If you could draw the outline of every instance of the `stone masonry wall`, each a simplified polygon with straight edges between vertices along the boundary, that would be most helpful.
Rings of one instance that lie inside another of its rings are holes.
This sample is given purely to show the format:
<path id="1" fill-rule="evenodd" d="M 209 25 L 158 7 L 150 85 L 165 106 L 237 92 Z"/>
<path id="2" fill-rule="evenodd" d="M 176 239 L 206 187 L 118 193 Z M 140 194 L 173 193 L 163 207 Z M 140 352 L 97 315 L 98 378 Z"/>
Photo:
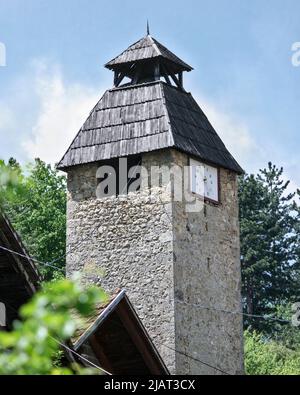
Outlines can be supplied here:
<path id="1" fill-rule="evenodd" d="M 217 370 L 200 363 L 197 359 L 232 374 L 241 374 L 243 370 L 243 345 L 242 314 L 231 314 L 220 310 L 241 312 L 241 272 L 240 265 L 237 176 L 229 170 L 220 169 L 220 189 L 221 193 L 219 205 L 202 202 L 202 208 L 200 212 L 190 213 L 186 212 L 184 203 L 174 202 L 173 207 L 174 229 L 174 257 L 175 309 L 176 341 L 176 371 L 181 374 L 223 374 Z M 173 161 L 180 166 L 188 166 L 188 156 L 176 152 Z M 186 354 L 194 358 L 187 358 L 182 354 Z"/>
<path id="2" fill-rule="evenodd" d="M 196 213 L 186 213 L 184 202 L 176 202 L 171 199 L 170 186 L 162 181 L 162 185 L 149 191 L 144 180 L 142 191 L 125 196 L 97 199 L 95 193 L 97 185 L 96 177 L 97 163 L 74 168 L 68 172 L 67 241 L 67 272 L 69 276 L 76 271 L 82 271 L 85 281 L 99 284 L 112 294 L 117 288 L 125 288 L 128 295 L 171 373 L 186 374 L 220 374 L 217 370 L 209 368 L 195 360 L 199 359 L 230 373 L 241 373 L 243 364 L 242 339 L 242 315 L 221 312 L 218 310 L 241 311 L 237 186 L 235 173 L 221 169 L 221 204 L 217 206 L 206 204 L 204 209 Z M 175 164 L 182 167 L 188 165 L 188 156 L 170 149 L 142 155 L 144 167 Z M 203 309 L 203 305 L 214 309 Z"/>
<path id="3" fill-rule="evenodd" d="M 172 207 L 169 193 L 166 188 L 159 188 L 151 194 L 146 190 L 125 196 L 97 199 L 95 193 L 97 185 L 96 177 L 97 163 L 73 168 L 68 174 L 67 236 L 67 273 L 70 277 L 74 272 L 79 271 L 83 274 L 85 281 L 101 285 L 107 292 L 112 293 L 119 288 L 125 289 L 139 316 L 144 324 L 170 371 L 175 372 L 174 294 L 173 253 L 173 244 L 172 225 L 170 221 Z M 150 153 L 143 157 L 143 166 L 148 167 L 152 164 L 160 165 L 163 161 L 168 162 L 169 158 L 166 153 L 157 156 Z"/>

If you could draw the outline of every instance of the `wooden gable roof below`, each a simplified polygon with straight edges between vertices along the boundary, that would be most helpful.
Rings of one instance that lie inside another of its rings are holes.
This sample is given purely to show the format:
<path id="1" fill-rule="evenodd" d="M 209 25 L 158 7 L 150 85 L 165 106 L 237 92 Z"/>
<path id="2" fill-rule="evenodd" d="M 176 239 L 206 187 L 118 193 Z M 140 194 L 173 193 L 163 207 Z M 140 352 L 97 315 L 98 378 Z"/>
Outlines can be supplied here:
<path id="1" fill-rule="evenodd" d="M 4 215 L 0 213 L 0 302 L 4 304 L 6 309 L 6 329 L 11 329 L 12 322 L 18 317 L 18 310 L 36 291 L 41 280 L 41 277 L 34 263 L 29 256 L 17 233 L 15 231 L 9 221 Z"/>
<path id="2" fill-rule="evenodd" d="M 114 375 L 169 375 L 168 370 L 134 309 L 124 291 L 120 291 L 106 306 L 101 306 L 98 310 L 96 315 L 90 318 L 80 330 L 76 334 L 73 347 L 75 351 L 88 359 L 107 371 Z"/>

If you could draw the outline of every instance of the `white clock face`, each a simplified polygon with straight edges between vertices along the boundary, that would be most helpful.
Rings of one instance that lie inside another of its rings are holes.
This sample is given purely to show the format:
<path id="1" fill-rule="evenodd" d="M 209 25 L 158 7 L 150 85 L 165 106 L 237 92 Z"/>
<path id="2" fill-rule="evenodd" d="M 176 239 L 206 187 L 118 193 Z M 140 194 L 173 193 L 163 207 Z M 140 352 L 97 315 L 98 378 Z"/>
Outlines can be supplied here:
<path id="1" fill-rule="evenodd" d="M 219 188 L 218 173 L 218 169 L 212 166 L 207 165 L 193 159 L 190 159 L 190 184 L 192 192 L 205 197 L 205 198 L 210 199 L 214 201 L 219 201 Z"/>

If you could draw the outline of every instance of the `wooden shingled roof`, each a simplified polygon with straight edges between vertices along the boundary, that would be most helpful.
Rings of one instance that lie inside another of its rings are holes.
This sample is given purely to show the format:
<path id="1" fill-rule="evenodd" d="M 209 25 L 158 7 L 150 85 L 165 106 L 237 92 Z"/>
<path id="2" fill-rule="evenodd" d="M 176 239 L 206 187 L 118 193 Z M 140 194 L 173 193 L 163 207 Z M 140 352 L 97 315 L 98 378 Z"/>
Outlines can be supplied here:
<path id="1" fill-rule="evenodd" d="M 157 81 L 149 83 L 125 86 L 107 91 L 94 108 L 72 143 L 68 150 L 58 165 L 58 169 L 65 170 L 73 166 L 103 160 L 148 152 L 168 148 L 174 148 L 194 156 L 202 160 L 239 173 L 243 171 L 239 165 L 226 148 L 224 144 L 191 94 L 165 83 L 161 81 Z"/>
<path id="2" fill-rule="evenodd" d="M 176 66 L 176 72 L 183 71 L 191 71 L 193 68 L 179 58 L 173 53 L 151 36 L 147 35 L 132 45 L 119 55 L 105 65 L 107 68 L 112 70 L 120 66 L 125 64 L 139 61 L 143 61 L 151 59 L 161 58 L 172 63 L 175 68 Z"/>
<path id="3" fill-rule="evenodd" d="M 72 340 L 74 350 L 89 360 L 100 366 L 112 374 L 117 375 L 169 375 L 168 370 L 132 305 L 124 290 L 119 290 L 116 294 L 111 297 L 108 302 L 98 307 L 95 313 L 81 323 Z M 82 363 L 82 359 L 78 362 Z"/>

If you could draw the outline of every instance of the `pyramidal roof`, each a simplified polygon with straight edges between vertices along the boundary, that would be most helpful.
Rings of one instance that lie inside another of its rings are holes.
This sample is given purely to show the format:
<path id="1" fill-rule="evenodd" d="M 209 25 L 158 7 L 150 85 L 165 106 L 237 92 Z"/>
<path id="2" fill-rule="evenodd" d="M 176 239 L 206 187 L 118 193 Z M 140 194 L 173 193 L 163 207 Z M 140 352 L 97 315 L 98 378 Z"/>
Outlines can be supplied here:
<path id="1" fill-rule="evenodd" d="M 176 71 L 191 71 L 193 68 L 183 61 L 165 47 L 150 35 L 149 34 L 132 45 L 123 52 L 104 66 L 110 69 L 114 69 L 121 65 L 135 62 L 148 60 L 157 58 L 161 58 L 172 63 L 176 67 Z"/>
<path id="2" fill-rule="evenodd" d="M 106 91 L 103 96 L 92 111 L 59 164 L 57 168 L 64 170 L 76 165 L 85 164 L 97 161 L 143 153 L 168 148 L 174 148 L 194 156 L 202 160 L 239 173 L 243 171 L 229 152 L 201 109 L 191 95 L 186 92 L 161 81 L 154 82 L 137 85 L 124 86 Z"/>

